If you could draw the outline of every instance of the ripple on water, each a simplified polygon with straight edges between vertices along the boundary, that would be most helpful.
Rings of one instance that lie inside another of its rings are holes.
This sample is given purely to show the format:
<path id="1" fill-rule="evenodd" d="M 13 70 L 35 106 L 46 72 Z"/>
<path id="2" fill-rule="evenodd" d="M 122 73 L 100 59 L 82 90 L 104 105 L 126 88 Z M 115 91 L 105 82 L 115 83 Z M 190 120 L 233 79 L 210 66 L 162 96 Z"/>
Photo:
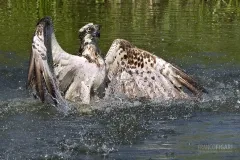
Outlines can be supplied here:
<path id="1" fill-rule="evenodd" d="M 94 159 L 115 156 L 119 153 L 124 153 L 125 156 L 132 156 L 133 153 L 143 157 L 145 156 L 141 153 L 148 153 L 148 155 L 162 155 L 172 157 L 176 154 L 172 149 L 185 144 L 177 145 L 175 140 L 185 134 L 178 125 L 182 120 L 191 121 L 195 118 L 197 114 L 202 112 L 217 113 L 227 112 L 228 113 L 240 113 L 236 105 L 238 99 L 236 95 L 238 93 L 236 85 L 231 86 L 220 83 L 215 85 L 210 90 L 208 95 L 204 95 L 202 100 L 198 101 L 174 101 L 162 102 L 156 101 L 152 102 L 136 101 L 132 101 L 116 98 L 95 102 L 90 105 L 78 105 L 78 113 L 66 116 L 60 114 L 51 106 L 43 104 L 32 98 L 19 98 L 0 101 L 0 116 L 1 120 L 0 124 L 1 128 L 0 136 L 3 139 L 0 152 L 1 158 L 6 158 L 6 155 L 19 158 L 62 159 L 66 159 L 74 157 Z M 202 133 L 199 137 L 204 137 L 204 133 Z M 134 146 L 132 149 L 128 146 Z M 20 149 L 20 153 L 16 151 Z M 209 85 L 212 85 L 210 80 Z"/>

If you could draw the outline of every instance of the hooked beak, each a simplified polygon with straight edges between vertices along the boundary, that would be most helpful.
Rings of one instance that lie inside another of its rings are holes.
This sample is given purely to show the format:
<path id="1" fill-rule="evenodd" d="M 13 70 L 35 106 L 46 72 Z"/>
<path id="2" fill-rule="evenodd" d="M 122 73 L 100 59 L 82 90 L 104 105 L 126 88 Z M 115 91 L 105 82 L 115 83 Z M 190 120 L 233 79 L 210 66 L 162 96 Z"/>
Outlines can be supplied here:
<path id="1" fill-rule="evenodd" d="M 97 24 L 96 23 L 95 28 L 94 36 L 100 38 L 100 30 L 101 26 Z"/>
<path id="2" fill-rule="evenodd" d="M 95 35 L 96 37 L 100 38 L 100 32 L 96 32 Z"/>

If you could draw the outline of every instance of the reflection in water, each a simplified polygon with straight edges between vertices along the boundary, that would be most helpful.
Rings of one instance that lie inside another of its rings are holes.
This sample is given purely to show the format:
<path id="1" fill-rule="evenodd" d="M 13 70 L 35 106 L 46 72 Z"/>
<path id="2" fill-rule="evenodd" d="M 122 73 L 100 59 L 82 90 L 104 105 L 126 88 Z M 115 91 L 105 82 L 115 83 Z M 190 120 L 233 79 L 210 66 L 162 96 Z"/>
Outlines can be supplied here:
<path id="1" fill-rule="evenodd" d="M 240 35 L 239 31 L 240 13 L 238 0 L 153 0 L 145 1 L 135 0 L 129 1 L 111 0 L 58 0 L 46 1 L 42 0 L 30 1 L 21 0 L 17 1 L 10 0 L 6 1 L 0 0 L 0 120 L 0 139 L 1 143 L 0 154 L 0 159 L 86 159 L 100 159 L 104 158 L 115 159 L 141 159 L 222 159 L 239 159 L 239 126 L 240 122 L 239 115 L 239 81 L 240 77 L 239 66 Z M 32 35 L 34 31 L 36 21 L 46 15 L 53 17 L 57 39 L 63 48 L 70 53 L 76 53 L 79 47 L 78 36 L 78 28 L 89 22 L 98 23 L 102 25 L 100 44 L 102 50 L 105 54 L 113 40 L 117 38 L 124 38 L 141 48 L 151 51 L 169 61 L 174 62 L 184 68 L 205 85 L 209 92 L 201 102 L 184 102 L 148 103 L 138 102 L 102 101 L 90 107 L 82 106 L 81 114 L 63 117 L 49 106 L 43 105 L 33 99 L 25 89 L 26 76 Z M 204 152 L 198 150 L 198 146 L 207 145 L 232 145 L 234 149 L 228 152 L 220 151 L 214 154 L 212 151 Z"/>
<path id="2" fill-rule="evenodd" d="M 9 47 L 14 52 L 19 52 L 20 57 L 27 57 L 29 50 L 29 41 L 32 35 L 36 21 L 45 15 L 52 15 L 56 28 L 57 36 L 65 49 L 72 53 L 76 53 L 78 47 L 77 30 L 87 22 L 93 22 L 103 24 L 102 34 L 101 47 L 105 54 L 112 41 L 116 38 L 123 38 L 127 39 L 140 47 L 154 52 L 165 57 L 177 57 L 178 54 L 185 54 L 193 52 L 215 52 L 228 54 L 227 58 L 221 59 L 218 61 L 238 61 L 239 57 L 236 51 L 240 49 L 236 42 L 239 38 L 238 26 L 239 12 L 238 8 L 239 4 L 232 1 L 225 1 L 227 4 L 217 1 L 204 1 L 200 0 L 196 1 L 182 1 L 160 0 L 162 1 L 152 0 L 148 1 L 148 3 L 138 0 L 131 3 L 119 2 L 113 2 L 105 1 L 105 3 L 97 3 L 94 1 L 45 1 L 40 0 L 29 2 L 23 1 L 13 2 L 10 0 L 5 3 L 1 3 L 2 8 L 0 11 L 1 22 L 0 29 L 5 31 L 0 33 L 1 41 L 4 43 L 0 46 L 2 51 L 9 51 Z M 210 62 L 205 59 L 201 59 L 206 63 Z"/>
<path id="3" fill-rule="evenodd" d="M 149 3 L 151 6 L 155 4 L 160 4 L 161 0 L 149 0 Z"/>

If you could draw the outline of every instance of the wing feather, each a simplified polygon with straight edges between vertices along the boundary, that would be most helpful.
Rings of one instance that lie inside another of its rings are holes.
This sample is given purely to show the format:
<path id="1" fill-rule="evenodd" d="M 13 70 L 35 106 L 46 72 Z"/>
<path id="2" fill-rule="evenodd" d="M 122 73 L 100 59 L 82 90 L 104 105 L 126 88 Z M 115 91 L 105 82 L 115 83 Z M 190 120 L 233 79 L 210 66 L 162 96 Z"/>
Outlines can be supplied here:
<path id="1" fill-rule="evenodd" d="M 184 87 L 190 91 L 195 96 L 199 96 L 206 91 L 203 87 L 196 82 L 193 78 L 188 75 L 182 70 L 160 58 L 144 50 L 138 48 L 130 44 L 127 40 L 118 39 L 113 42 L 105 58 L 105 61 L 109 80 L 111 81 L 115 78 L 123 86 L 122 91 L 129 97 L 136 97 L 140 95 L 144 97 L 153 98 L 161 98 L 165 99 L 180 98 L 188 98 L 192 96 L 184 91 Z"/>
<path id="2" fill-rule="evenodd" d="M 178 75 L 180 75 L 176 78 L 179 78 L 179 81 L 190 90 L 196 94 L 197 95 L 201 95 L 203 91 L 204 92 L 207 93 L 206 89 L 197 83 L 193 78 L 189 76 L 184 72 L 181 69 L 177 68 L 175 67 L 177 66 L 173 66 L 173 71 Z"/>
<path id="3" fill-rule="evenodd" d="M 34 58 L 33 56 L 35 55 L 31 54 L 30 57 L 29 67 L 28 72 L 27 86 L 28 86 L 32 85 L 30 84 L 33 80 L 33 76 L 35 75 L 33 75 L 35 71 L 34 72 L 35 67 L 35 63 Z"/>
<path id="4" fill-rule="evenodd" d="M 37 82 L 36 86 L 36 90 L 42 102 L 44 102 L 45 98 L 44 97 L 44 93 L 42 81 L 43 81 L 42 71 L 43 69 L 41 65 L 39 63 L 38 59 L 36 59 L 35 68 L 36 66 L 36 84 Z"/>
<path id="5" fill-rule="evenodd" d="M 62 76 L 60 78 L 59 76 L 60 85 L 59 87 L 61 91 L 65 94 L 74 80 L 75 71 L 74 67 L 69 66 L 67 70 L 67 68 L 64 70 L 62 70 L 66 72 L 64 73 L 58 73 Z"/>
<path id="6" fill-rule="evenodd" d="M 46 32 L 44 29 L 46 23 L 44 23 L 44 19 L 41 19 L 37 25 L 35 33 L 33 37 L 32 47 L 32 51 L 31 53 L 29 66 L 27 83 L 27 87 L 30 87 L 36 91 L 36 93 L 42 102 L 46 101 L 46 96 L 50 95 L 51 98 L 57 108 L 65 113 L 67 113 L 70 109 L 60 93 L 54 73 L 51 65 L 52 64 L 48 62 L 49 58 L 53 59 L 52 58 L 49 48 L 46 48 L 44 41 L 45 36 Z"/>

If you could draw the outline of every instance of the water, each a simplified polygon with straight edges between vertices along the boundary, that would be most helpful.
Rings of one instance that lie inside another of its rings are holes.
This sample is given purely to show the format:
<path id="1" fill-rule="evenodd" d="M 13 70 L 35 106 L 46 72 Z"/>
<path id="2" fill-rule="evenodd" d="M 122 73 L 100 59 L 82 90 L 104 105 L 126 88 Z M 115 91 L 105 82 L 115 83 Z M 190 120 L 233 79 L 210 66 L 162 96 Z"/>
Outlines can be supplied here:
<path id="1" fill-rule="evenodd" d="M 135 0 L 124 2 L 120 0 L 108 1 L 101 0 L 91 1 L 84 0 L 80 2 L 75 0 L 71 1 L 63 0 L 44 1 L 40 0 L 30 2 L 25 0 L 15 1 L 7 0 L 0 3 L 0 127 L 0 159 L 135 159 L 239 159 L 240 153 L 240 100 L 239 81 L 240 77 L 239 50 L 240 34 L 239 30 L 240 22 L 240 3 L 236 0 L 216 0 L 212 1 L 192 0 L 153 0 L 145 1 Z M 46 15 L 50 15 L 53 19 L 57 38 L 64 49 L 71 53 L 77 53 L 79 43 L 77 33 L 79 28 L 89 22 L 102 24 L 100 44 L 102 52 L 106 53 L 113 40 L 117 38 L 125 38 L 137 46 L 152 52 L 184 69 L 206 87 L 209 93 L 199 102 L 191 101 L 161 102 L 132 102 L 117 100 L 108 102 L 102 101 L 91 106 L 80 106 L 78 113 L 65 117 L 50 106 L 41 104 L 38 100 L 34 100 L 30 93 L 25 89 L 26 76 L 32 36 L 36 21 Z"/>

